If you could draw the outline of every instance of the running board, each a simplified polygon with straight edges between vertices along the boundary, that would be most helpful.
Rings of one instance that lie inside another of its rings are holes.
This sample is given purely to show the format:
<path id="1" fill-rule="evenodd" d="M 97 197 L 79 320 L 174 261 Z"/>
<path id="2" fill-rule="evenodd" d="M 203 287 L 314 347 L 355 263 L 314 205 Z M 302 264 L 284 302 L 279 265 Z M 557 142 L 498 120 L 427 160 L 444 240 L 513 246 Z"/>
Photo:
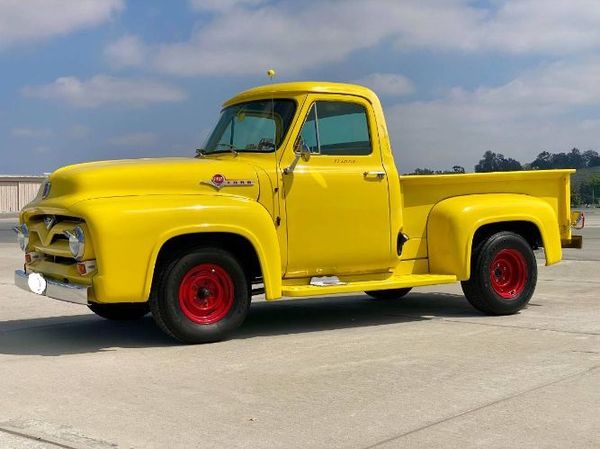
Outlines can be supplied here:
<path id="1" fill-rule="evenodd" d="M 421 275 L 413 275 L 393 276 L 382 280 L 349 282 L 327 285 L 285 285 L 285 280 L 282 289 L 282 295 L 290 297 L 299 297 L 325 295 L 343 293 L 351 293 L 375 290 L 385 290 L 403 288 L 426 286 L 431 285 L 453 283 L 457 281 L 457 277 L 453 275 L 419 274 Z"/>

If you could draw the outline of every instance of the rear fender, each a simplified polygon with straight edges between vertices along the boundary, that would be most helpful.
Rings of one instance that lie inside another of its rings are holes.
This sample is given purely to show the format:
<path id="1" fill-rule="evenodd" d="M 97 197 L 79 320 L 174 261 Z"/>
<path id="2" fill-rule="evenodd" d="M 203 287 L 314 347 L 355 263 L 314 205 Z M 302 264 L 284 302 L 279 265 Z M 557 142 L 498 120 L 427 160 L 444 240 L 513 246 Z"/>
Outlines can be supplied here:
<path id="1" fill-rule="evenodd" d="M 546 266 L 560 261 L 562 256 L 560 235 L 555 211 L 546 201 L 532 196 L 520 194 L 479 194 L 454 197 L 439 201 L 432 209 L 428 217 L 427 230 L 429 263 L 430 272 L 437 274 L 452 274 L 457 276 L 459 280 L 467 280 L 470 276 L 470 266 L 473 238 L 478 229 L 489 224 L 498 224 L 512 222 L 530 222 L 537 228 L 541 237 L 546 257 Z"/>

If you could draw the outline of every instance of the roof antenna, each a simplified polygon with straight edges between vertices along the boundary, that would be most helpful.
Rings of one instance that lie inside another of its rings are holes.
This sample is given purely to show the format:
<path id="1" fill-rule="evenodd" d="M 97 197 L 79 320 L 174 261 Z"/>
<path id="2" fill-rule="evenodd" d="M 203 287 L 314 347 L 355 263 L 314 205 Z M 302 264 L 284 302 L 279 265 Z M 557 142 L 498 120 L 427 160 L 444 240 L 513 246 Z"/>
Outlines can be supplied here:
<path id="1" fill-rule="evenodd" d="M 275 162 L 275 167 L 276 187 L 274 192 L 279 199 L 279 176 L 277 152 L 277 122 L 275 118 L 275 112 L 274 93 L 271 89 L 271 108 L 274 131 L 273 138 L 273 151 Z M 269 68 L 266 73 L 270 80 L 271 84 L 273 83 L 273 80 L 276 75 L 276 71 L 272 68 Z M 274 201 L 277 205 L 278 211 L 275 221 L 278 226 L 281 220 L 280 215 L 280 207 L 278 199 Z"/>
<path id="2" fill-rule="evenodd" d="M 277 129 L 276 124 L 274 106 L 275 108 L 274 101 L 274 94 L 272 90 L 271 92 L 271 96 L 272 118 L 274 126 L 273 145 L 275 150 L 276 145 Z M 275 77 L 276 73 L 274 69 L 268 69 L 267 71 L 267 75 L 270 79 L 272 85 L 273 82 L 273 78 Z"/>

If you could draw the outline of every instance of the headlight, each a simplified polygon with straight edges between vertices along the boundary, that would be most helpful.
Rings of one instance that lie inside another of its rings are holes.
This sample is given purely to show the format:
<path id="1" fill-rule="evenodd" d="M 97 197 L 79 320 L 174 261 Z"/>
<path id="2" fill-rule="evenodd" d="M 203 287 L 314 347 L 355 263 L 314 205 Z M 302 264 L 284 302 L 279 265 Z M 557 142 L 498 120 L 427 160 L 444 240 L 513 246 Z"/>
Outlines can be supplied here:
<path id="1" fill-rule="evenodd" d="M 24 224 L 14 228 L 14 230 L 17 234 L 17 241 L 21 249 L 25 252 L 27 248 L 29 241 L 29 231 L 26 224 Z"/>
<path id="2" fill-rule="evenodd" d="M 71 231 L 65 231 L 65 235 L 69 238 L 69 248 L 74 258 L 78 260 L 82 258 L 84 254 L 85 244 L 85 238 L 83 229 L 79 226 L 77 226 Z"/>

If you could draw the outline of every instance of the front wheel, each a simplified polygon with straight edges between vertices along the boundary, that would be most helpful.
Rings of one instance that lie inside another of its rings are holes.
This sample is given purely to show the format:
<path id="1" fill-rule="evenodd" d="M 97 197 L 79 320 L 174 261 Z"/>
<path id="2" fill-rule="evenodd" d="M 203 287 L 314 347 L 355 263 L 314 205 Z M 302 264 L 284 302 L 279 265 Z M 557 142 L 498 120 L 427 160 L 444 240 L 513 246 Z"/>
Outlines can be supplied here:
<path id="1" fill-rule="evenodd" d="M 503 315 L 514 314 L 526 306 L 532 296 L 535 289 L 537 278 L 537 268 L 535 256 L 528 242 L 520 235 L 510 232 L 500 232 L 491 236 L 475 249 L 472 257 L 471 276 L 469 280 L 461 282 L 462 289 L 468 301 L 477 309 L 485 313 L 493 315 Z"/>
<path id="2" fill-rule="evenodd" d="M 150 301 L 151 311 L 156 322 L 165 333 L 185 343 L 202 343 L 218 341 L 224 339 L 243 322 L 248 312 L 251 298 L 244 271 L 236 259 L 229 252 L 216 248 L 203 248 L 191 251 L 173 260 L 159 278 L 157 288 Z"/>

